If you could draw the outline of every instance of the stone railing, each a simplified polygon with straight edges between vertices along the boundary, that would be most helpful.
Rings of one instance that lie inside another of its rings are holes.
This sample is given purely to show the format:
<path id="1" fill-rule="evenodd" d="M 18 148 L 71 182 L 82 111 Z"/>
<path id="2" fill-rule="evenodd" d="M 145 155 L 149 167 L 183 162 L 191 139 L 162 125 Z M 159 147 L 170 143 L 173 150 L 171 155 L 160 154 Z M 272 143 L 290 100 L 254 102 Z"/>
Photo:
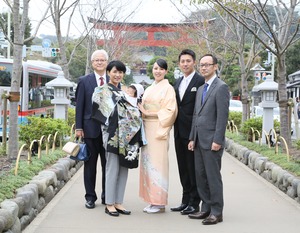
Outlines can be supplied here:
<path id="1" fill-rule="evenodd" d="M 268 160 L 268 158 L 258 153 L 236 143 L 233 140 L 227 139 L 226 140 L 225 150 L 230 154 L 236 158 L 265 179 L 274 185 L 293 199 L 299 203 L 300 203 L 300 179 L 282 168 L 274 163 Z"/>
<path id="2" fill-rule="evenodd" d="M 83 162 L 76 162 L 66 157 L 58 160 L 56 163 L 46 170 L 42 171 L 36 176 L 26 185 L 18 189 L 16 192 L 15 198 L 5 200 L 0 203 L 0 232 L 21 233 L 30 223 L 64 186 L 83 164 Z"/>

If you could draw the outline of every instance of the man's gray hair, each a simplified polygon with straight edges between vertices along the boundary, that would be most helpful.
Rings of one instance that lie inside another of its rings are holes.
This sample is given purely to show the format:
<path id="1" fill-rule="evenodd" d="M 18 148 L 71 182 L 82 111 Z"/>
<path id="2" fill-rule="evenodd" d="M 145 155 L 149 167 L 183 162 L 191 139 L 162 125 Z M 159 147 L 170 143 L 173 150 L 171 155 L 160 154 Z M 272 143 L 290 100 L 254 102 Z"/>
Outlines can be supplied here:
<path id="1" fill-rule="evenodd" d="M 92 62 L 95 56 L 96 58 L 96 55 L 101 54 L 105 56 L 106 60 L 108 60 L 108 54 L 105 50 L 101 49 L 102 50 L 98 50 L 94 51 L 92 55 L 91 56 L 91 60 Z"/>

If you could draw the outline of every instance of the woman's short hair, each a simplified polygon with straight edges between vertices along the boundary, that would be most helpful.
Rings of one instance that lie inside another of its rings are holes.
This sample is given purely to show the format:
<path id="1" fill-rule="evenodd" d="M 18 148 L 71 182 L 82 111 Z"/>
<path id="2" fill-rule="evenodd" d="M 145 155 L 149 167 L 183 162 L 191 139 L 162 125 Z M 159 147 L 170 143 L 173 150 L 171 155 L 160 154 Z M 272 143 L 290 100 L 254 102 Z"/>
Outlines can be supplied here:
<path id="1" fill-rule="evenodd" d="M 166 60 L 159 58 L 161 59 L 157 59 L 156 62 L 159 67 L 164 69 L 167 70 L 168 69 L 168 65 L 166 61 Z"/>
<path id="2" fill-rule="evenodd" d="M 113 69 L 114 66 L 118 71 L 122 71 L 124 74 L 126 71 L 126 67 L 124 63 L 118 60 L 114 60 L 110 62 L 109 63 L 107 66 L 106 70 L 109 72 Z"/>

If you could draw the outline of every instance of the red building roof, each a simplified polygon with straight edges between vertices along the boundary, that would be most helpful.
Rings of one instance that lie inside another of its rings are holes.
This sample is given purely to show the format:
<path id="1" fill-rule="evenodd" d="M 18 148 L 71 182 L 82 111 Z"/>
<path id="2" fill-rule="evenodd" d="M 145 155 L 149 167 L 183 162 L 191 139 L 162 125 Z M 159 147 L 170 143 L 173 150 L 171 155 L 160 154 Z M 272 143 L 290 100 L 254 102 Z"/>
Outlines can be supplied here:
<path id="1" fill-rule="evenodd" d="M 94 24 L 94 28 L 101 30 L 109 30 L 113 31 L 113 38 L 111 38 L 114 42 L 123 43 L 134 46 L 156 46 L 161 47 L 170 46 L 174 46 L 174 43 L 193 43 L 193 39 L 189 37 L 189 32 L 192 28 L 192 30 L 199 29 L 203 27 L 203 23 L 199 22 L 193 22 L 171 23 L 164 24 L 160 23 L 138 23 L 118 22 L 98 20 L 89 17 L 89 22 Z M 145 38 L 141 39 L 130 39 L 123 36 L 125 32 L 146 32 Z M 110 43 L 110 40 L 106 39 L 98 39 L 98 45 L 104 45 L 104 43 Z M 214 21 L 216 19 L 212 19 L 207 21 L 208 24 Z"/>

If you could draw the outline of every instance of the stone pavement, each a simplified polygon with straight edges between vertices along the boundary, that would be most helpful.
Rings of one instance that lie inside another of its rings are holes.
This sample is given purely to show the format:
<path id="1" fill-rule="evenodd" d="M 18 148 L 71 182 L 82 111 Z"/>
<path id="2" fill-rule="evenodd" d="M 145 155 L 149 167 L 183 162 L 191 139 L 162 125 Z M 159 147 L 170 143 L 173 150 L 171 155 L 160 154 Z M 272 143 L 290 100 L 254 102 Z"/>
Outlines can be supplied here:
<path id="1" fill-rule="evenodd" d="M 293 200 L 227 153 L 224 154 L 222 167 L 222 171 L 224 187 L 224 199 L 225 203 L 224 212 L 224 222 L 211 226 L 206 226 L 202 225 L 201 220 L 193 220 L 179 213 L 171 212 L 169 208 L 180 204 L 181 196 L 181 192 L 174 148 L 173 143 L 171 139 L 169 153 L 170 165 L 169 204 L 166 209 L 166 213 L 154 214 L 143 213 L 143 209 L 147 204 L 142 201 L 138 196 L 139 174 L 139 169 L 130 170 L 125 195 L 124 206 L 133 212 L 130 216 L 112 217 L 104 213 L 105 206 L 101 204 L 101 200 L 96 202 L 96 208 L 91 210 L 85 208 L 83 178 L 83 167 L 78 171 L 66 185 L 23 232 L 28 233 L 97 233 L 101 232 L 114 233 L 182 233 L 186 232 L 191 233 L 201 232 L 206 233 L 300 233 L 300 204 Z M 98 190 L 101 187 L 100 178 L 98 178 L 99 183 L 97 184 Z"/>

